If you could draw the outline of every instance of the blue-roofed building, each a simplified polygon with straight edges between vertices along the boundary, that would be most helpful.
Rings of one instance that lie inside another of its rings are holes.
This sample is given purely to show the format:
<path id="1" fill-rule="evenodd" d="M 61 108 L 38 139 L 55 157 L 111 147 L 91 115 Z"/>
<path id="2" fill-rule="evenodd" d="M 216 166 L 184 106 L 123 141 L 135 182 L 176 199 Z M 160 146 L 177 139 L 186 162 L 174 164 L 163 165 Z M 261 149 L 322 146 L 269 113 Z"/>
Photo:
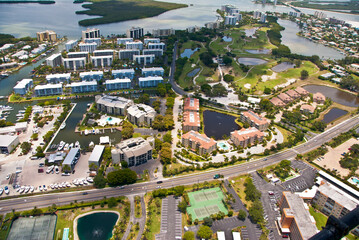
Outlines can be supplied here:
<path id="1" fill-rule="evenodd" d="M 142 68 L 142 75 L 146 77 L 151 76 L 163 76 L 164 74 L 164 69 L 161 67 L 154 67 L 152 68 Z"/>
<path id="2" fill-rule="evenodd" d="M 97 90 L 97 82 L 95 81 L 83 81 L 81 82 L 74 82 L 69 85 L 67 85 L 71 87 L 72 93 L 81 93 L 92 92 L 96 92 Z"/>
<path id="3" fill-rule="evenodd" d="M 154 87 L 158 87 L 156 86 L 160 83 L 163 83 L 163 78 L 161 77 L 154 77 L 150 76 L 150 77 L 139 78 L 139 85 L 141 88 Z"/>
<path id="4" fill-rule="evenodd" d="M 126 78 L 133 79 L 135 74 L 135 73 L 134 69 L 121 69 L 119 70 L 112 70 L 112 76 L 115 78 Z"/>
<path id="5" fill-rule="evenodd" d="M 106 85 L 106 89 L 110 91 L 111 90 L 127 89 L 131 88 L 131 80 L 128 78 L 120 79 L 116 78 L 118 79 L 110 80 L 106 80 L 105 85 Z"/>
<path id="6" fill-rule="evenodd" d="M 68 173 L 73 171 L 76 164 L 81 154 L 79 148 L 72 148 L 69 152 L 62 164 L 62 167 L 63 171 Z"/>
<path id="7" fill-rule="evenodd" d="M 25 95 L 28 91 L 33 85 L 33 80 L 31 79 L 22 79 L 22 80 L 18 82 L 14 88 L 14 93 L 17 94 L 21 95 Z"/>
<path id="8" fill-rule="evenodd" d="M 80 77 L 82 81 L 89 81 L 96 80 L 98 81 L 102 79 L 103 77 L 103 71 L 91 71 L 89 72 L 82 72 L 80 73 Z"/>

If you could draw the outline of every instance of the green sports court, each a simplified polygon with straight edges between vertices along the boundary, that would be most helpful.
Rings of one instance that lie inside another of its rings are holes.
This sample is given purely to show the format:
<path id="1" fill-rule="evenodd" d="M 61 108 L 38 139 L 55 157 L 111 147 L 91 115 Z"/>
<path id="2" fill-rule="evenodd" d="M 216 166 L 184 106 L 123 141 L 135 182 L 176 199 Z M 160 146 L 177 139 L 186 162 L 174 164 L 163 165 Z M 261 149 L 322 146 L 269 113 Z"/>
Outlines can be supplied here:
<path id="1" fill-rule="evenodd" d="M 227 215 L 228 212 L 222 201 L 224 198 L 224 194 L 218 186 L 214 188 L 206 189 L 194 192 L 188 193 L 190 204 L 191 206 L 187 208 L 187 213 L 192 215 L 192 219 L 195 220 L 195 219 L 202 220 L 206 217 L 208 217 L 212 214 L 215 214 L 221 211 Z"/>

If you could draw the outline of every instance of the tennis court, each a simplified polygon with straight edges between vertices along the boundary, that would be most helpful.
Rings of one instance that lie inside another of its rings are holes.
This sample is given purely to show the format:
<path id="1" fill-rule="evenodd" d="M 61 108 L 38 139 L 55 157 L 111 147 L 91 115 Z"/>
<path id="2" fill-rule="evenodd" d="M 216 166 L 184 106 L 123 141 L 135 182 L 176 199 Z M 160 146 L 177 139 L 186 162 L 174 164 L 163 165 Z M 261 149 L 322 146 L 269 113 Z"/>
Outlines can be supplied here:
<path id="1" fill-rule="evenodd" d="M 12 224 L 7 240 L 52 240 L 54 236 L 54 232 L 56 223 L 56 215 L 46 215 L 44 216 L 21 218 L 16 219 Z"/>
<path id="2" fill-rule="evenodd" d="M 191 206 L 187 208 L 187 212 L 192 215 L 193 220 L 197 219 L 199 220 L 203 220 L 203 218 L 208 217 L 212 214 L 215 214 L 221 211 L 226 214 L 229 214 L 222 201 L 224 197 L 223 193 L 219 187 L 215 187 L 217 188 L 206 189 L 194 192 L 188 193 L 189 198 Z"/>

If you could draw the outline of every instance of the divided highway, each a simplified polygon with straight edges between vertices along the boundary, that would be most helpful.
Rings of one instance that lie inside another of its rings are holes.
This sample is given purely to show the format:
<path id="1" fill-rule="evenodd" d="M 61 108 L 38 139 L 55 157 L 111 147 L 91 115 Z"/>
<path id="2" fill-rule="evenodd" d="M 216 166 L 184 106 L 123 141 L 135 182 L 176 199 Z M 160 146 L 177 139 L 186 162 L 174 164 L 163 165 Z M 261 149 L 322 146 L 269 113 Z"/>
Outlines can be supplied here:
<path id="1" fill-rule="evenodd" d="M 291 159 L 295 158 L 297 154 L 302 154 L 310 151 L 320 146 L 328 141 L 344 132 L 348 131 L 358 125 L 359 125 L 359 117 L 357 116 L 343 122 L 316 136 L 307 142 L 291 149 L 268 156 L 266 162 L 262 159 L 257 160 L 241 164 L 199 173 L 165 179 L 164 179 L 162 184 L 157 184 L 156 181 L 135 184 L 129 185 L 122 189 L 118 188 L 113 188 L 97 189 L 84 191 L 64 192 L 66 193 L 43 194 L 34 196 L 17 198 L 4 200 L 0 200 L 0 214 L 9 212 L 13 209 L 20 211 L 34 208 L 35 206 L 39 208 L 50 206 L 53 204 L 60 205 L 68 204 L 77 200 L 78 202 L 85 201 L 90 201 L 103 199 L 104 196 L 109 197 L 125 196 L 130 195 L 143 193 L 154 190 L 160 185 L 163 188 L 169 188 L 180 185 L 187 185 L 212 180 L 215 174 L 222 174 L 225 178 L 251 172 L 256 170 L 279 162 L 285 159 Z M 89 193 L 84 196 L 83 192 Z"/>

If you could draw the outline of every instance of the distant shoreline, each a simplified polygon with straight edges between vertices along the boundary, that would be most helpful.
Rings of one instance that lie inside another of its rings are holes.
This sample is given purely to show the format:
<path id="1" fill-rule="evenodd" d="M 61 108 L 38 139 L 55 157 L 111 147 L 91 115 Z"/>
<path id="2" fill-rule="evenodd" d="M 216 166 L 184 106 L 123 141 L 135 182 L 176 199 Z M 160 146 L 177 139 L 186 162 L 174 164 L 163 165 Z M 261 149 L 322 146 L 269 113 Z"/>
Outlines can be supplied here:
<path id="1" fill-rule="evenodd" d="M 55 1 L 51 0 L 28 0 L 30 1 L 22 0 L 16 0 L 12 1 L 10 0 L 2 1 L 0 0 L 0 4 L 5 3 L 5 4 L 9 4 L 26 3 L 31 3 L 48 4 L 55 4 Z"/>

